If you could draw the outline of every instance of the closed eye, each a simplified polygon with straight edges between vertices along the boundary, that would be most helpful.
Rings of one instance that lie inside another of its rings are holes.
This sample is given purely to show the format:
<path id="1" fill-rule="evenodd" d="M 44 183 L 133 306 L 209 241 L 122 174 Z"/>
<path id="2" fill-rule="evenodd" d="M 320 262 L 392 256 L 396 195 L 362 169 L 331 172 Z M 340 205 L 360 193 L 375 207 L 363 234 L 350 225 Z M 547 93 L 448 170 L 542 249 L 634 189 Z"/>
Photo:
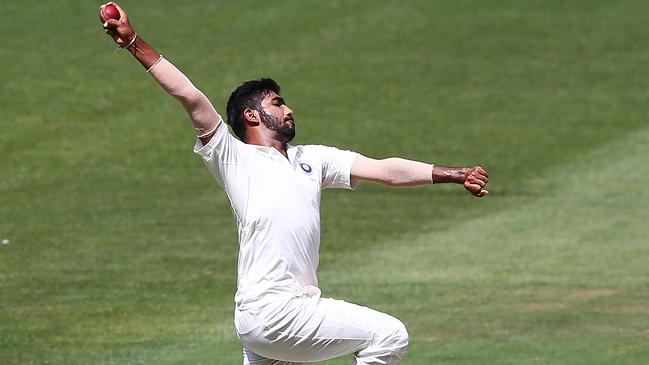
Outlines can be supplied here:
<path id="1" fill-rule="evenodd" d="M 285 105 L 285 102 L 283 98 L 281 97 L 277 97 L 273 99 L 272 102 L 273 105 L 278 106 Z"/>

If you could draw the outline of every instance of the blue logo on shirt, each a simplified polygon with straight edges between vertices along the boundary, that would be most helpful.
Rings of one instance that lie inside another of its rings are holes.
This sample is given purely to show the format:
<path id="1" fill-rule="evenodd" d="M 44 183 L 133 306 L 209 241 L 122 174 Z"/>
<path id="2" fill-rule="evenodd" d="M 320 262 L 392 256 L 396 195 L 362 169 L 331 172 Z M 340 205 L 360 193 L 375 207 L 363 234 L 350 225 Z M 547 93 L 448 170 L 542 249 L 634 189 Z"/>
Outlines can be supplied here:
<path id="1" fill-rule="evenodd" d="M 311 166 L 305 163 L 300 163 L 300 167 L 302 168 L 305 173 L 309 174 L 313 171 Z"/>

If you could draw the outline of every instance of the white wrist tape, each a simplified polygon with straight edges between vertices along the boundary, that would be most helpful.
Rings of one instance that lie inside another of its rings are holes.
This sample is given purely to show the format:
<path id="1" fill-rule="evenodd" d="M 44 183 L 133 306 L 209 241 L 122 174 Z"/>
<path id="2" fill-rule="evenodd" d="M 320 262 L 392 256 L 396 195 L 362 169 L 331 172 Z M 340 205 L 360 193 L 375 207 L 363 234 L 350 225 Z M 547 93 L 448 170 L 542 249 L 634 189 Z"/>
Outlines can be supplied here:
<path id="1" fill-rule="evenodd" d="M 145 71 L 148 73 L 150 72 L 152 68 L 156 66 L 163 58 L 163 54 L 162 56 L 161 54 L 157 61 L 156 61 Z"/>

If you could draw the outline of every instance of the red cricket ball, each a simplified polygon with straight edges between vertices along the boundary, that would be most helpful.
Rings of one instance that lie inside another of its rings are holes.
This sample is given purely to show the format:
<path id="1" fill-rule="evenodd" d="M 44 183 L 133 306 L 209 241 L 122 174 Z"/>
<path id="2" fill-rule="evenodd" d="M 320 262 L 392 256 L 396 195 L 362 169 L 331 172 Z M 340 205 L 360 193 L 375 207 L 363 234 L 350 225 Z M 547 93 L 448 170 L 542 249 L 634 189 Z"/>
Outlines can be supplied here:
<path id="1" fill-rule="evenodd" d="M 110 4 L 105 6 L 102 10 L 102 15 L 105 20 L 112 19 L 120 20 L 120 14 L 116 6 L 112 4 Z"/>

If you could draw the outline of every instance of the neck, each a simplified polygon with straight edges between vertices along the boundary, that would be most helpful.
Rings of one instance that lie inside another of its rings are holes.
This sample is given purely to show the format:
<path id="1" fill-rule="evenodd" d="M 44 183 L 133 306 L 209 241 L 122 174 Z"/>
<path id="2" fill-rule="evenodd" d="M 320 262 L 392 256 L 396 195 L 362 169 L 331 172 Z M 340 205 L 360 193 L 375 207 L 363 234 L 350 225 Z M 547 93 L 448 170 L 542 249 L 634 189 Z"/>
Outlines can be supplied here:
<path id="1" fill-rule="evenodd" d="M 287 142 L 282 141 L 272 137 L 258 134 L 254 134 L 252 135 L 248 135 L 246 139 L 245 143 L 255 145 L 267 147 L 274 148 L 287 158 L 288 158 L 287 149 Z"/>

